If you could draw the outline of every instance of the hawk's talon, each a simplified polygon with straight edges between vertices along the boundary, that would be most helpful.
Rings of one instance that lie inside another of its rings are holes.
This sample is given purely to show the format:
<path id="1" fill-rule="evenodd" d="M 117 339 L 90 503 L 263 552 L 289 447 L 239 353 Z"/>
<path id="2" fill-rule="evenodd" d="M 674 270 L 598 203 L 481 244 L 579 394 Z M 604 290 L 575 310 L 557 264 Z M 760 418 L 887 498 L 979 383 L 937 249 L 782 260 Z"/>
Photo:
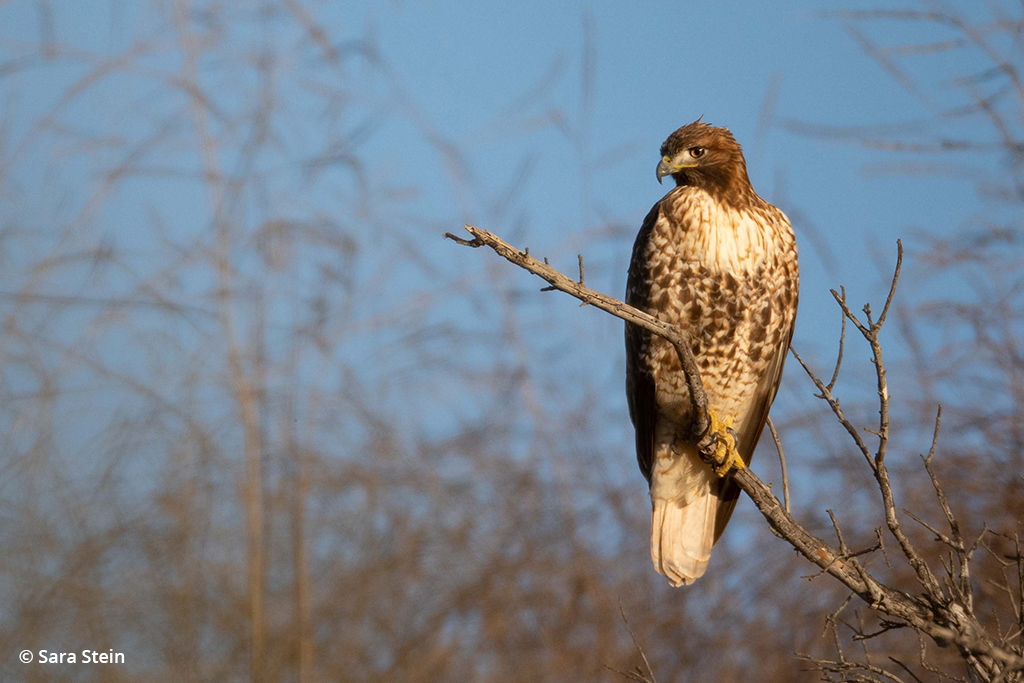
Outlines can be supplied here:
<path id="1" fill-rule="evenodd" d="M 682 454 L 678 446 L 684 444 L 696 445 L 699 454 L 702 460 L 710 465 L 717 476 L 723 477 L 730 471 L 734 469 L 743 469 L 745 464 L 737 449 L 738 434 L 732 427 L 732 418 L 728 416 L 721 421 L 713 411 L 708 412 L 710 423 L 707 429 L 695 444 L 676 435 L 670 447 L 674 454 Z M 710 457 L 704 456 L 710 451 Z"/>
<path id="2" fill-rule="evenodd" d="M 746 466 L 736 446 L 738 434 L 732 427 L 732 416 L 727 416 L 721 421 L 713 411 L 709 411 L 710 424 L 708 431 L 712 439 L 711 445 L 714 446 L 714 454 L 710 463 L 715 474 L 720 477 L 724 477 L 732 469 L 742 469 Z"/>
<path id="3" fill-rule="evenodd" d="M 709 426 L 708 430 L 702 436 L 698 442 L 698 448 L 704 450 L 716 450 L 720 440 L 720 434 L 716 432 L 713 432 Z"/>

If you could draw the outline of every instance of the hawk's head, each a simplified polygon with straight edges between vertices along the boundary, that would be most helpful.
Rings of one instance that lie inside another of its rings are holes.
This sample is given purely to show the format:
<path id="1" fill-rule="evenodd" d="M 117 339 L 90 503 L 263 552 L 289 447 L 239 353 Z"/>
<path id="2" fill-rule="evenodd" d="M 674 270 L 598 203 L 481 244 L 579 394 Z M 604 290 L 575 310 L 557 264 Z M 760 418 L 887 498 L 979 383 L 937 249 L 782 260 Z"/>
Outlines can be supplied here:
<path id="1" fill-rule="evenodd" d="M 699 187 L 715 194 L 728 196 L 734 193 L 743 194 L 750 186 L 741 147 L 728 129 L 709 125 L 698 120 L 680 128 L 670 135 L 661 148 L 662 157 L 657 168 L 657 177 L 660 182 L 665 175 L 672 175 L 678 185 L 687 185 Z"/>

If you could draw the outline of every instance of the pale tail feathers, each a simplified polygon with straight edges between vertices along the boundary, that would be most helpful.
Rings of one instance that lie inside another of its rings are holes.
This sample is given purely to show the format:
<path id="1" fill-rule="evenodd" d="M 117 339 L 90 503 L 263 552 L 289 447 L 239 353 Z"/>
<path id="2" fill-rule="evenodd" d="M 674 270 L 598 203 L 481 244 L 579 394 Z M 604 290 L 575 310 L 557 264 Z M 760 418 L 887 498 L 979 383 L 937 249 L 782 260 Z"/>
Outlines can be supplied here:
<path id="1" fill-rule="evenodd" d="M 651 557 L 656 570 L 666 576 L 674 587 L 691 584 L 705 572 L 714 543 L 715 521 L 718 497 L 709 490 L 693 498 L 684 506 L 677 502 L 663 499 L 653 499 L 651 543 Z"/>
<path id="2" fill-rule="evenodd" d="M 655 569 L 667 577 L 674 586 L 688 585 L 704 574 L 715 539 L 715 521 L 718 504 L 716 477 L 709 466 L 701 461 L 695 446 L 688 444 L 678 444 L 676 448 L 671 447 L 674 436 L 670 431 L 656 437 L 655 453 L 656 457 L 651 480 L 651 498 L 653 506 L 651 540 L 651 554 Z"/>

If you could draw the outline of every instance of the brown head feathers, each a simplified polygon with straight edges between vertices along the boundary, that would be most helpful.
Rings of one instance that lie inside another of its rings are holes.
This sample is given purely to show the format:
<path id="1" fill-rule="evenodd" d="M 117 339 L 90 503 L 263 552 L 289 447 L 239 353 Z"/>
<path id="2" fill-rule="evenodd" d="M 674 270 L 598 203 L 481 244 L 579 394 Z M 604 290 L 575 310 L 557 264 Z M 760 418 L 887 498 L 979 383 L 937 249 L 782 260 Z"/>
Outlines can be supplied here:
<path id="1" fill-rule="evenodd" d="M 678 169 L 674 163 L 672 175 L 678 186 L 691 186 L 703 189 L 720 201 L 737 206 L 745 206 L 757 197 L 750 184 L 741 147 L 727 128 L 711 126 L 698 120 L 676 130 L 662 143 L 661 152 L 662 157 L 687 165 Z"/>

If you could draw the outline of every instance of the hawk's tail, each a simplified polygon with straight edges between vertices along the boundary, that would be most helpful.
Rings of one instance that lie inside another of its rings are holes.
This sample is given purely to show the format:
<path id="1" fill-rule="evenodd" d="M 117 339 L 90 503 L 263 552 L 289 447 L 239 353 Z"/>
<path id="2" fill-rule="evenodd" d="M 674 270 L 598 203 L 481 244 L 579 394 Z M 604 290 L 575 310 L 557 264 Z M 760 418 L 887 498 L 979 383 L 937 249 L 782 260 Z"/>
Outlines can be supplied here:
<path id="1" fill-rule="evenodd" d="M 684 505 L 677 501 L 654 498 L 653 504 L 651 543 L 651 555 L 655 569 L 665 575 L 674 586 L 689 585 L 705 573 L 715 538 L 715 522 L 718 496 L 710 490 L 705 489 L 703 493 L 693 497 Z"/>

